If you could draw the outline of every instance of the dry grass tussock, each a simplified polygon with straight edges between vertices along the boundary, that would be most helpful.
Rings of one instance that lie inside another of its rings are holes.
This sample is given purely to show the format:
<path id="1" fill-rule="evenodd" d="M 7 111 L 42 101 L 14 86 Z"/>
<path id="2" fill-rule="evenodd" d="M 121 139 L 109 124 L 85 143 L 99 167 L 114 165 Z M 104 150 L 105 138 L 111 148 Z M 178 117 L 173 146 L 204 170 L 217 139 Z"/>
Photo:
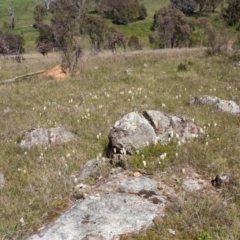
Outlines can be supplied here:
<path id="1" fill-rule="evenodd" d="M 110 127 L 120 116 L 137 108 L 140 111 L 147 109 L 164 111 L 183 115 L 205 129 L 206 134 L 200 138 L 176 148 L 170 148 L 174 151 L 171 158 L 166 157 L 164 165 L 159 166 L 159 170 L 172 166 L 184 167 L 189 166 L 200 172 L 210 181 L 212 177 L 222 173 L 231 173 L 236 180 L 234 184 L 220 193 L 213 196 L 190 195 L 185 197 L 184 201 L 181 205 L 181 211 L 175 206 L 169 207 L 166 219 L 146 233 L 131 236 L 122 236 L 126 239 L 236 239 L 240 237 L 238 228 L 240 219 L 239 212 L 240 198 L 237 189 L 239 185 L 240 167 L 239 161 L 240 149 L 238 142 L 240 141 L 239 118 L 219 113 L 209 114 L 209 106 L 188 106 L 186 102 L 190 96 L 202 94 L 216 95 L 222 99 L 229 99 L 234 97 L 238 104 L 240 95 L 239 69 L 225 56 L 216 56 L 205 58 L 203 49 L 188 50 L 180 49 L 176 50 L 149 51 L 136 53 L 120 53 L 113 55 L 103 53 L 96 56 L 85 55 L 79 65 L 77 70 L 81 72 L 81 76 L 69 76 L 68 81 L 57 81 L 51 77 L 46 76 L 34 77 L 28 80 L 6 85 L 0 85 L 0 168 L 5 177 L 6 184 L 0 191 L 1 210 L 0 215 L 0 239 L 23 239 L 24 234 L 36 229 L 44 223 L 50 221 L 71 203 L 70 195 L 73 185 L 70 176 L 81 168 L 86 161 L 95 157 L 100 153 L 104 155 L 104 149 L 108 142 L 107 138 Z M 23 131 L 38 127 L 54 127 L 61 126 L 75 133 L 79 136 L 78 140 L 67 144 L 50 148 L 44 147 L 38 147 L 27 150 L 19 147 L 18 142 Z M 47 57 L 43 57 L 33 54 L 26 56 L 26 61 L 19 64 L 6 59 L 0 58 L 0 79 L 4 80 L 22 74 L 51 68 L 59 63 L 60 57 L 56 54 L 51 54 Z M 159 157 L 155 155 L 146 160 L 146 172 L 151 161 L 159 162 Z M 182 71 L 178 71 L 179 64 L 184 64 L 186 68 Z M 131 69 L 128 74 L 126 69 Z M 169 229 L 174 230 L 174 235 Z"/>

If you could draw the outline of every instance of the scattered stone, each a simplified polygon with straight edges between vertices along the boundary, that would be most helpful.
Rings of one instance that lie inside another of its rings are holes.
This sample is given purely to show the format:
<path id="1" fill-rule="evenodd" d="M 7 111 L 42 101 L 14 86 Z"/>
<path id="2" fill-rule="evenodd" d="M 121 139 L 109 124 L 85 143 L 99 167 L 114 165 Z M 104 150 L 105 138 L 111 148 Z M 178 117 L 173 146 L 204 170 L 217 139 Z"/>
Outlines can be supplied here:
<path id="1" fill-rule="evenodd" d="M 220 174 L 222 175 L 218 175 L 211 181 L 212 185 L 213 186 L 217 188 L 222 188 L 220 187 L 225 186 L 232 183 L 233 181 L 233 179 L 231 175 L 229 174 Z"/>
<path id="2" fill-rule="evenodd" d="M 185 181 L 184 179 L 182 186 L 185 191 L 193 192 L 194 191 L 198 191 L 202 189 L 203 189 L 204 186 L 206 186 L 206 183 L 202 182 L 200 184 L 197 180 L 191 179 L 186 179 Z"/>
<path id="3" fill-rule="evenodd" d="M 163 220 L 161 217 L 157 216 L 155 218 L 154 216 L 153 222 L 154 224 L 158 224 L 164 221 Z"/>
<path id="4" fill-rule="evenodd" d="M 47 129 L 43 128 L 39 128 L 28 131 L 25 131 L 22 135 L 22 139 L 20 143 L 20 146 L 24 148 L 29 148 L 33 146 L 38 146 L 47 145 L 49 146 L 61 144 L 77 138 L 77 135 L 66 130 L 60 127 L 56 127 L 58 128 L 51 128 Z"/>
<path id="5" fill-rule="evenodd" d="M 3 174 L 1 170 L 0 171 L 0 189 L 4 187 L 5 183 L 5 179 Z"/>
<path id="6" fill-rule="evenodd" d="M 217 96 L 205 95 L 201 95 L 192 97 L 188 100 L 188 104 L 192 105 L 193 104 L 212 104 L 218 102 L 216 101 L 220 101 L 220 98 L 216 97 Z"/>
<path id="7" fill-rule="evenodd" d="M 240 106 L 235 103 L 234 101 L 228 100 L 221 100 L 217 103 L 216 103 L 211 110 L 211 112 L 222 112 L 231 114 L 235 115 L 239 115 L 240 113 Z"/>
<path id="8" fill-rule="evenodd" d="M 4 109 L 3 112 L 3 113 L 7 114 L 5 113 L 10 113 L 14 111 L 8 107 Z"/>
<path id="9" fill-rule="evenodd" d="M 91 187 L 89 185 L 83 184 L 82 183 L 77 185 L 73 188 L 72 195 L 72 197 L 76 199 L 85 199 L 90 192 L 91 191 Z"/>
<path id="10" fill-rule="evenodd" d="M 142 176 L 142 174 L 138 172 L 134 172 L 133 176 L 134 174 L 134 177 L 138 177 Z"/>
<path id="11" fill-rule="evenodd" d="M 129 68 L 130 69 L 127 69 L 123 72 L 127 75 L 131 75 L 133 71 L 133 69 Z"/>

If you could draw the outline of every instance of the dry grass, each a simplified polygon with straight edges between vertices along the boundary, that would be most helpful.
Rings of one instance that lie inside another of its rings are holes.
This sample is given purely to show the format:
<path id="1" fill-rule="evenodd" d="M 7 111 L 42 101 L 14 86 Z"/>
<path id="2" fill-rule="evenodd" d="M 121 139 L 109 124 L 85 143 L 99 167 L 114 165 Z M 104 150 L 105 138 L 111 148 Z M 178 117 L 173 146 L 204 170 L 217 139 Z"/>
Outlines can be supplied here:
<path id="1" fill-rule="evenodd" d="M 44 76 L 36 77 L 12 84 L 0 85 L 0 168 L 4 174 L 6 182 L 5 187 L 0 190 L 1 209 L 0 214 L 0 239 L 22 239 L 25 233 L 35 229 L 45 222 L 49 222 L 71 203 L 70 196 L 72 185 L 70 175 L 78 171 L 85 162 L 103 152 L 108 142 L 107 136 L 111 125 L 125 113 L 131 112 L 136 106 L 140 111 L 146 109 L 159 110 L 183 115 L 189 119 L 194 119 L 196 124 L 206 128 L 207 135 L 197 140 L 175 149 L 179 157 L 173 157 L 162 167 L 175 166 L 191 166 L 204 174 L 209 180 L 218 173 L 231 173 L 237 181 L 235 185 L 215 197 L 194 195 L 186 197 L 182 212 L 177 211 L 174 207 L 169 207 L 167 216 L 163 222 L 145 234 L 140 234 L 130 237 L 136 239 L 236 239 L 240 238 L 238 229 L 239 219 L 238 207 L 240 203 L 237 189 L 240 170 L 239 158 L 240 150 L 238 143 L 240 139 L 239 124 L 239 118 L 219 113 L 209 114 L 209 106 L 189 106 L 185 103 L 191 95 L 208 94 L 215 95 L 223 99 L 228 99 L 234 96 L 238 99 L 240 86 L 239 79 L 239 71 L 227 57 L 223 56 L 205 57 L 204 50 L 198 49 L 175 49 L 132 53 L 131 52 L 114 54 L 105 53 L 95 56 L 85 55 L 79 65 L 80 76 L 70 77 L 65 81 L 57 81 L 53 78 Z M 67 144 L 50 148 L 41 147 L 28 150 L 22 149 L 17 145 L 22 131 L 38 127 L 54 127 L 61 126 L 75 133 L 79 136 L 78 140 Z M 31 54 L 26 56 L 26 61 L 20 64 L 1 58 L 0 63 L 1 68 L 0 79 L 4 80 L 19 75 L 53 67 L 59 62 L 59 55 L 53 54 L 44 58 L 39 55 Z M 180 63 L 186 64 L 186 71 L 177 70 Z M 220 199 L 224 198 L 227 202 L 226 206 L 222 207 Z M 177 231 L 175 236 L 168 232 L 170 228 Z M 129 75 L 125 73 L 125 69 L 132 69 Z M 24 223 L 19 222 L 22 217 Z M 154 161 L 153 157 L 148 161 Z"/>

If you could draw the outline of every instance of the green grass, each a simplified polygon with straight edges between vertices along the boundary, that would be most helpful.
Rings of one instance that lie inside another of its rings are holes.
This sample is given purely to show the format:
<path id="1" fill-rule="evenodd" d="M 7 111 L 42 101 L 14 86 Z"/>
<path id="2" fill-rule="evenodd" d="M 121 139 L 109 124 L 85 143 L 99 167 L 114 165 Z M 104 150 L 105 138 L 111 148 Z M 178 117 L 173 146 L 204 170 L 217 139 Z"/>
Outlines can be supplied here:
<path id="1" fill-rule="evenodd" d="M 107 137 L 111 126 L 125 113 L 130 113 L 136 106 L 141 110 L 158 110 L 182 115 L 189 119 L 194 119 L 196 124 L 206 129 L 206 134 L 199 138 L 180 147 L 173 143 L 169 146 L 152 146 L 140 150 L 140 154 L 130 158 L 132 170 L 143 168 L 143 160 L 147 161 L 146 169 L 153 177 L 156 169 L 163 171 L 168 168 L 179 169 L 186 167 L 192 167 L 210 181 L 216 174 L 229 173 L 236 179 L 235 184 L 224 190 L 222 194 L 210 195 L 187 195 L 184 203 L 177 202 L 169 205 L 163 222 L 146 232 L 130 236 L 122 236 L 123 239 L 240 239 L 239 230 L 240 218 L 239 214 L 240 198 L 238 193 L 240 169 L 239 155 L 240 151 L 238 144 L 240 137 L 239 127 L 240 121 L 238 117 L 217 113 L 209 114 L 210 106 L 188 106 L 186 102 L 190 96 L 202 94 L 216 95 L 222 99 L 236 98 L 238 104 L 240 95 L 239 69 L 234 67 L 233 62 L 226 56 L 206 57 L 204 49 L 166 49 L 158 51 L 120 52 L 114 55 L 109 52 L 103 52 L 93 57 L 86 52 L 78 67 L 81 77 L 70 77 L 64 81 L 58 81 L 49 77 L 35 77 L 12 84 L 0 85 L 0 170 L 4 173 L 6 184 L 0 191 L 0 239 L 23 239 L 24 235 L 51 221 L 72 203 L 70 197 L 73 185 L 70 176 L 75 173 L 89 160 L 104 152 L 108 142 Z M 78 140 L 67 144 L 50 148 L 41 147 L 28 150 L 21 149 L 18 144 L 22 132 L 37 127 L 54 127 L 61 126 L 78 134 Z M 47 58 L 35 53 L 25 55 L 26 60 L 19 64 L 7 58 L 0 58 L 0 81 L 20 75 L 53 67 L 60 62 L 60 55 L 51 52 Z M 34 51 L 37 32 L 32 28 L 24 27 L 32 24 L 32 12 L 36 1 L 20 0 L 14 2 L 17 23 L 14 32 L 24 33 L 27 53 Z M 149 48 L 147 37 L 154 13 L 163 6 L 167 5 L 168 1 L 142 0 L 148 10 L 148 17 L 143 21 L 132 23 L 127 26 L 115 26 L 118 30 L 126 33 L 129 37 L 134 34 L 138 36 L 145 49 Z M 9 19 L 4 15 L 11 1 L 0 0 L 0 26 Z M 167 153 L 166 159 L 160 162 L 159 155 Z M 123 71 L 132 68 L 132 74 L 126 75 Z M 174 229 L 177 235 L 172 235 L 167 229 Z M 219 21 L 214 14 L 212 21 Z M 22 217 L 26 224 L 19 222 Z M 186 66 L 185 71 L 179 66 Z M 168 177 L 165 181 L 173 181 Z M 96 137 L 101 133 L 101 139 Z"/>
<path id="2" fill-rule="evenodd" d="M 224 99 L 239 95 L 240 84 L 238 80 L 239 71 L 226 56 L 205 57 L 204 49 L 173 49 L 172 50 L 144 51 L 134 54 L 130 52 L 114 54 L 103 53 L 94 57 L 86 56 L 79 62 L 80 77 L 71 77 L 64 81 L 57 81 L 48 77 L 36 77 L 13 84 L 0 85 L 0 168 L 6 179 L 6 184 L 0 191 L 0 200 L 1 204 L 0 219 L 0 239 L 22 239 L 24 234 L 55 218 L 70 202 L 70 196 L 73 185 L 70 176 L 75 173 L 89 160 L 104 152 L 110 127 L 119 119 L 123 112 L 128 113 L 136 106 L 141 110 L 159 110 L 179 114 L 194 120 L 196 124 L 206 129 L 207 134 L 196 140 L 179 147 L 174 145 L 164 147 L 160 146 L 143 149 L 139 156 L 133 156 L 130 167 L 134 169 L 143 167 L 142 154 L 147 164 L 147 171 L 154 176 L 154 169 L 179 168 L 190 166 L 210 181 L 215 174 L 230 173 L 236 178 L 236 184 L 225 190 L 223 195 L 208 196 L 190 195 L 182 207 L 183 212 L 174 211 L 175 206 L 169 206 L 163 222 L 147 232 L 132 236 L 133 239 L 202 239 L 206 236 L 213 239 L 239 239 L 239 215 L 237 209 L 240 204 L 237 188 L 240 171 L 239 157 L 240 151 L 238 144 L 240 137 L 239 127 L 240 121 L 238 117 L 219 113 L 209 114 L 209 106 L 188 106 L 186 102 L 190 96 L 201 94 L 212 94 Z M 22 149 L 17 144 L 23 131 L 38 127 L 54 127 L 61 126 L 79 135 L 78 140 L 64 145 L 47 148 L 41 147 L 28 150 Z M 48 58 L 40 55 L 28 54 L 25 62 L 18 64 L 4 58 L 0 58 L 1 80 L 56 65 L 60 60 L 57 54 L 50 54 Z M 185 64 L 188 68 L 184 71 L 178 71 L 179 64 Z M 166 152 L 166 158 L 159 164 L 159 156 Z M 132 68 L 132 75 L 126 75 L 123 71 Z M 175 237 L 168 232 L 169 228 L 177 231 Z M 222 199 L 226 199 L 227 205 L 222 207 Z M 21 217 L 25 222 L 24 226 L 20 221 Z M 101 132 L 101 139 L 96 138 Z"/>
<path id="3" fill-rule="evenodd" d="M 22 34 L 24 35 L 26 46 L 26 51 L 30 51 L 34 50 L 35 46 L 35 41 L 38 35 L 37 30 L 31 27 L 33 23 L 33 11 L 36 4 L 36 1 L 30 0 L 19 0 L 15 1 L 7 0 L 0 0 L 0 30 L 6 31 L 10 31 L 15 33 Z M 13 30 L 8 27 L 5 27 L 5 23 L 9 24 L 9 20 L 8 9 L 12 2 L 13 2 L 15 12 L 15 16 L 16 26 Z"/>

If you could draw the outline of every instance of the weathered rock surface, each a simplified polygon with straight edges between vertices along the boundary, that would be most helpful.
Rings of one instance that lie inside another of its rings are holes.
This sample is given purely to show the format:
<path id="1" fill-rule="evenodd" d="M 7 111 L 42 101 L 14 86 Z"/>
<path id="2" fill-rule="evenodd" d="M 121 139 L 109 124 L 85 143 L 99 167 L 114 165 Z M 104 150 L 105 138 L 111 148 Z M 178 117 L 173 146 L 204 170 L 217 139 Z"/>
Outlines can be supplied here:
<path id="1" fill-rule="evenodd" d="M 203 131 L 200 127 L 198 127 L 193 123 L 187 120 L 183 117 L 178 115 L 168 114 L 158 111 L 148 110 L 150 111 L 145 111 L 143 114 L 149 121 L 153 127 L 157 136 L 157 141 L 166 144 L 169 142 L 169 138 L 171 138 L 175 137 L 185 141 L 194 138 L 198 137 Z"/>
<path id="2" fill-rule="evenodd" d="M 22 135 L 22 139 L 20 143 L 20 146 L 24 148 L 29 148 L 33 146 L 37 146 L 46 145 L 50 146 L 51 145 L 55 145 L 65 143 L 73 139 L 76 139 L 77 135 L 66 130 L 60 127 L 56 127 L 58 128 L 48 128 L 50 129 L 40 128 L 34 129 L 30 131 L 25 131 Z"/>
<path id="3" fill-rule="evenodd" d="M 109 142 L 108 149 L 109 153 L 120 152 L 124 149 L 128 154 L 134 154 L 137 149 L 144 147 L 149 144 L 160 142 L 162 144 L 168 144 L 170 139 L 174 137 L 184 141 L 190 139 L 198 137 L 203 131 L 200 127 L 198 127 L 193 123 L 187 120 L 183 117 L 178 115 L 168 114 L 159 111 L 149 110 L 143 113 L 142 115 L 136 112 L 133 112 L 126 115 L 121 119 L 117 121 L 111 129 L 109 135 Z"/>
<path id="4" fill-rule="evenodd" d="M 149 176 L 140 174 L 137 176 L 132 172 L 127 170 L 117 171 L 110 171 L 116 174 L 111 174 L 102 181 L 102 179 L 97 180 L 93 186 L 85 184 L 78 184 L 79 189 L 83 194 L 75 204 L 52 223 L 47 226 L 40 229 L 38 233 L 26 239 L 29 240 L 108 240 L 113 240 L 120 239 L 120 234 L 134 233 L 148 228 L 164 220 L 164 211 L 167 203 L 172 202 L 173 205 L 180 201 L 184 202 L 185 191 L 206 191 L 208 183 L 198 174 L 191 168 L 185 168 L 181 170 L 178 168 L 169 168 L 162 172 L 155 173 L 154 179 Z M 94 174 L 96 167 L 87 170 L 86 177 Z M 93 159 L 82 168 L 92 165 L 96 161 Z"/>
<path id="5" fill-rule="evenodd" d="M 88 179 L 88 178 L 96 176 L 96 175 L 101 169 L 106 168 L 111 166 L 109 158 L 101 158 L 99 159 L 93 159 L 87 162 L 77 174 L 76 177 L 79 182 L 81 182 Z"/>
<path id="6" fill-rule="evenodd" d="M 205 95 L 201 95 L 197 96 L 194 96 L 189 99 L 188 102 L 190 105 L 195 104 L 212 104 L 218 102 L 216 101 L 220 101 L 220 98 L 216 97 L 217 96 Z"/>
<path id="7" fill-rule="evenodd" d="M 211 112 L 222 112 L 231 114 L 236 115 L 240 115 L 240 106 L 235 103 L 234 101 L 226 100 L 220 100 L 219 102 L 215 104 L 211 110 Z"/>
<path id="8" fill-rule="evenodd" d="M 152 225 L 155 217 L 164 217 L 164 208 L 167 201 L 162 192 L 157 190 L 157 182 L 147 177 L 131 177 L 124 173 L 119 174 L 110 178 L 106 183 L 94 189 L 91 195 L 89 195 L 83 200 L 77 203 L 69 210 L 64 213 L 54 222 L 43 230 L 38 234 L 32 236 L 27 240 L 38 240 L 36 239 L 47 240 L 53 239 L 60 240 L 93 239 L 103 239 L 108 240 L 115 239 L 119 239 L 118 235 L 142 230 Z"/>
<path id="9" fill-rule="evenodd" d="M 3 174 L 1 170 L 0 171 L 0 188 L 4 187 L 5 181 L 5 179 Z"/>
<path id="10" fill-rule="evenodd" d="M 156 138 L 156 135 L 153 128 L 145 118 L 140 114 L 136 112 L 131 112 L 116 122 L 110 131 L 109 136 L 109 145 L 108 147 L 111 152 L 119 152 L 123 149 L 125 149 L 126 153 L 133 154 L 135 153 L 135 150 L 147 145 L 148 144 L 153 144 Z"/>
<path id="11" fill-rule="evenodd" d="M 218 175 L 211 181 L 212 185 L 213 186 L 217 188 L 222 188 L 220 187 L 226 186 L 232 183 L 233 183 L 233 177 L 229 174 L 221 174 L 219 175 Z"/>

